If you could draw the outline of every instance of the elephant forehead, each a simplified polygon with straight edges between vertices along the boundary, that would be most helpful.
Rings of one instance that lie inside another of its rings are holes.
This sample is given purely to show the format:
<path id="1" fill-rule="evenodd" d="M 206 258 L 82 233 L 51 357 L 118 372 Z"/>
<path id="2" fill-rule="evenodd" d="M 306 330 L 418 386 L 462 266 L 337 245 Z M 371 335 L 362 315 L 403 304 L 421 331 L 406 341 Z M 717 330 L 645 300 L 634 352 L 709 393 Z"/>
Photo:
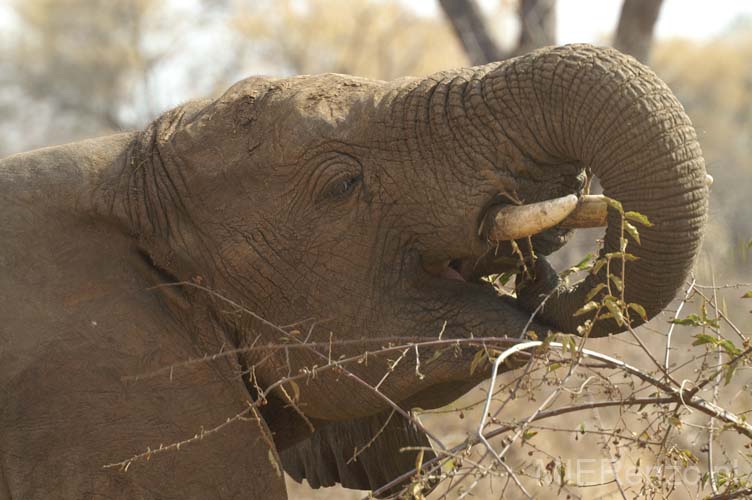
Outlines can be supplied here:
<path id="1" fill-rule="evenodd" d="M 336 135 L 336 131 L 361 120 L 363 110 L 372 109 L 373 100 L 383 85 L 381 82 L 339 74 L 324 74 L 311 76 L 302 76 L 271 82 L 262 100 L 259 116 L 274 122 L 267 125 L 276 125 L 283 124 L 288 131 L 304 135 L 311 132 L 317 134 Z"/>

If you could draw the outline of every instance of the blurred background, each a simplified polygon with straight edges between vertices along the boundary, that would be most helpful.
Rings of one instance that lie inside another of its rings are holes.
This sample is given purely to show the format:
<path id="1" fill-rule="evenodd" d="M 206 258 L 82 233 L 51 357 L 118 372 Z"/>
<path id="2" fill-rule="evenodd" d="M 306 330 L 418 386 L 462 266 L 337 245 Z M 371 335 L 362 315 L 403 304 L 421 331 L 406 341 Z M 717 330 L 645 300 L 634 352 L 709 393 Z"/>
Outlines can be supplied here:
<path id="1" fill-rule="evenodd" d="M 237 80 L 254 74 L 285 75 L 336 72 L 382 79 L 425 75 L 439 70 L 504 59 L 545 45 L 584 42 L 615 46 L 649 64 L 674 90 L 697 128 L 709 171 L 716 180 L 712 188 L 711 223 L 697 277 L 704 282 L 731 283 L 752 281 L 752 62 L 752 0 L 361 0 L 0 0 L 0 158 L 24 150 L 140 127 L 165 110 L 195 97 L 217 95 Z M 566 267 L 594 248 L 593 235 L 585 235 L 559 253 L 557 266 Z M 290 482 L 291 498 L 359 498 L 363 496 L 337 488 L 317 492 Z M 461 439 L 466 429 L 455 419 L 437 424 Z M 750 316 L 737 302 L 728 305 L 730 315 L 743 313 L 742 322 L 749 330 Z"/>

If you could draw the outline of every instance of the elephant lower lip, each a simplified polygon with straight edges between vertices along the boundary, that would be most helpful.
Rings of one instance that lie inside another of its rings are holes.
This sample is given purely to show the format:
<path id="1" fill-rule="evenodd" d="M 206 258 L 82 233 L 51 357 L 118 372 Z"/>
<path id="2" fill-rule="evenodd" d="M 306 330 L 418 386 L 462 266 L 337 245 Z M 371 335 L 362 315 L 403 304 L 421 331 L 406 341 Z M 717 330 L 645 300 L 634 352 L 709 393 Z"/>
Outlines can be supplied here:
<path id="1" fill-rule="evenodd" d="M 518 262 L 517 258 L 507 258 L 490 255 L 484 257 L 466 258 L 457 258 L 447 261 L 423 265 L 424 270 L 435 277 L 456 282 L 480 284 L 484 277 L 514 270 Z"/>
<path id="2" fill-rule="evenodd" d="M 466 282 L 467 280 L 465 274 L 463 274 L 463 261 L 459 259 L 453 259 L 453 260 L 440 263 L 435 263 L 432 265 L 428 265 L 424 264 L 424 269 L 430 274 L 439 278 L 448 280 Z"/>
<path id="3" fill-rule="evenodd" d="M 445 279 L 456 280 L 465 282 L 466 281 L 462 275 L 457 271 L 451 267 L 446 267 L 443 271 L 440 276 Z"/>

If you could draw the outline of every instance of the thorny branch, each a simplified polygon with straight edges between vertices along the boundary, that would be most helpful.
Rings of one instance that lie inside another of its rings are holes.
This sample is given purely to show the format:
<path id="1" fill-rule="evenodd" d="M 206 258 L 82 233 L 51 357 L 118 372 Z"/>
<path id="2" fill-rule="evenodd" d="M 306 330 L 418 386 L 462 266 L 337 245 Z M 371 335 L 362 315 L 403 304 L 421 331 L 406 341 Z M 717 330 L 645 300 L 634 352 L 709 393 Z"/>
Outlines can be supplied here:
<path id="1" fill-rule="evenodd" d="M 670 460 L 693 460 L 668 442 L 671 431 L 678 425 L 695 426 L 681 417 L 688 412 L 696 411 L 709 417 L 711 426 L 697 426 L 708 431 L 708 479 L 713 491 L 712 499 L 741 498 L 752 491 L 742 479 L 719 476 L 712 458 L 712 441 L 723 431 L 732 430 L 752 440 L 752 428 L 741 413 L 736 413 L 718 403 L 719 389 L 724 374 L 742 369 L 752 357 L 752 348 L 749 344 L 723 359 L 719 326 L 723 322 L 744 342 L 748 338 L 718 306 L 717 290 L 735 290 L 733 286 L 698 285 L 693 279 L 675 312 L 677 318 L 687 304 L 697 297 L 716 310 L 712 325 L 718 343 L 713 350 L 718 357 L 715 363 L 705 366 L 694 382 L 675 376 L 679 371 L 708 356 L 696 356 L 676 366 L 670 364 L 669 351 L 677 348 L 671 344 L 677 323 L 673 323 L 665 336 L 665 351 L 661 364 L 653 353 L 648 356 L 659 373 L 654 374 L 608 355 L 584 348 L 587 332 L 581 342 L 551 340 L 531 341 L 503 337 L 479 339 L 444 339 L 441 333 L 434 339 L 403 337 L 347 341 L 309 342 L 311 332 L 303 339 L 261 318 L 237 304 L 196 283 L 181 283 L 204 291 L 283 334 L 285 343 L 259 346 L 256 341 L 244 348 L 230 349 L 172 365 L 153 372 L 129 377 L 133 381 L 163 375 L 173 377 L 176 370 L 200 363 L 206 363 L 245 352 L 304 349 L 315 353 L 324 363 L 288 375 L 265 388 L 258 387 L 258 400 L 248 402 L 248 407 L 218 425 L 198 432 L 182 441 L 158 446 L 106 467 L 127 470 L 133 462 L 181 448 L 218 432 L 239 420 L 259 420 L 257 409 L 273 389 L 281 390 L 290 404 L 304 417 L 304 412 L 295 406 L 295 395 L 288 392 L 285 386 L 333 370 L 354 380 L 383 399 L 392 409 L 392 417 L 396 412 L 408 419 L 431 438 L 437 448 L 435 458 L 421 463 L 372 493 L 378 495 L 398 486 L 409 492 L 412 485 L 457 477 L 447 492 L 456 490 L 467 477 L 475 480 L 460 495 L 468 495 L 483 477 L 504 477 L 519 488 L 524 496 L 531 496 L 522 480 L 527 474 L 502 459 L 516 442 L 525 445 L 533 429 L 566 432 L 578 432 L 572 429 L 535 425 L 539 421 L 600 408 L 617 408 L 622 412 L 629 408 L 657 408 L 648 425 L 641 433 L 623 434 L 616 428 L 579 430 L 583 434 L 593 434 L 632 443 L 639 449 L 659 447 L 658 456 L 666 456 Z M 447 447 L 421 423 L 410 409 L 404 409 L 380 392 L 380 386 L 398 364 L 404 362 L 408 353 L 415 352 L 414 376 L 421 378 L 420 350 L 427 350 L 474 347 L 485 352 L 491 369 L 492 382 L 487 393 L 477 435 L 451 448 Z M 553 366 L 570 365 L 567 375 L 556 379 L 555 390 L 527 417 L 504 423 L 497 419 L 509 401 L 517 397 L 520 388 L 529 386 L 528 376 L 539 371 L 532 367 L 540 362 L 549 367 L 541 376 L 544 381 Z M 491 418 L 490 407 L 499 392 L 493 388 L 498 369 L 510 354 L 525 355 L 528 360 L 523 375 L 504 387 L 513 387 L 509 396 Z M 377 385 L 369 385 L 348 369 L 348 365 L 391 353 L 398 355 Z M 619 385 L 612 376 L 601 376 L 602 370 L 616 370 L 641 383 L 633 387 L 630 395 L 596 400 L 591 397 L 595 389 L 619 396 Z M 352 345 L 372 347 L 354 356 L 332 359 L 332 347 Z M 560 393 L 575 398 L 586 392 L 590 401 L 555 407 L 551 407 Z M 594 371 L 577 388 L 569 389 L 565 384 L 580 368 Z M 478 461 L 469 460 L 469 453 L 478 444 L 484 445 L 485 452 Z M 647 352 L 651 347 L 635 335 L 634 347 Z M 490 440 L 503 437 L 504 448 L 497 453 Z M 648 433 L 654 430 L 664 430 L 662 440 L 653 440 Z M 355 451 L 352 460 L 379 437 L 379 430 L 363 448 Z M 708 386 L 713 390 L 713 401 L 699 396 Z M 561 488 L 593 486 L 566 482 L 562 479 Z M 625 494 L 614 469 L 615 479 L 603 484 L 614 484 Z M 496 457 L 491 465 L 483 465 L 488 455 Z M 619 453 L 612 455 L 612 469 L 619 458 Z M 447 464 L 464 463 L 455 467 L 447 473 Z M 709 297 L 701 290 L 712 290 L 713 298 Z M 641 395 L 650 388 L 655 391 L 648 396 Z M 669 469 L 661 466 L 658 473 L 663 474 Z M 660 410 L 673 404 L 673 411 Z M 713 419 L 723 424 L 714 427 Z M 485 425 L 490 417 L 491 427 Z"/>

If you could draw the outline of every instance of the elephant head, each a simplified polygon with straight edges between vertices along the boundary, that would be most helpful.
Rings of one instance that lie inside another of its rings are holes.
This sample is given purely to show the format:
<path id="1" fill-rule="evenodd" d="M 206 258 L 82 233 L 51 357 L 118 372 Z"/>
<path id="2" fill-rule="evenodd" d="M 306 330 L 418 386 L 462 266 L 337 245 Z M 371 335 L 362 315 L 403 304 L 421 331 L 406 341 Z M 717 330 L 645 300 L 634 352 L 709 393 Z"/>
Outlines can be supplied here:
<path id="1" fill-rule="evenodd" d="M 212 304 L 215 322 L 237 339 L 237 347 L 254 347 L 239 355 L 242 366 L 253 374 L 247 389 L 254 395 L 283 377 L 405 337 L 417 341 L 433 338 L 519 337 L 529 330 L 574 332 L 588 315 L 574 316 L 604 271 L 570 288 L 561 285 L 542 258 L 564 244 L 570 230 L 557 226 L 528 231 L 538 260 L 536 280 L 521 284 L 519 298 L 498 296 L 482 276 L 514 269 L 512 244 L 488 240 L 488 221 L 506 207 L 584 195 L 589 175 L 598 176 L 606 195 L 647 216 L 654 225 L 641 229 L 641 245 L 629 244 L 637 259 L 626 263 L 626 301 L 642 304 L 650 318 L 662 311 L 682 285 L 698 253 L 708 206 L 704 164 L 691 122 L 667 86 L 642 64 L 613 50 L 581 45 L 545 49 L 501 63 L 385 83 L 335 74 L 280 79 L 252 78 L 239 82 L 216 100 L 189 103 L 163 115 L 135 139 L 118 180 L 113 209 L 128 221 L 144 252 L 167 281 L 190 283 L 175 300 Z M 489 374 L 468 370 L 472 352 L 456 351 L 435 355 L 415 349 L 396 364 L 378 356 L 299 381 L 295 412 L 286 405 L 291 388 L 273 390 L 263 411 L 279 451 L 307 448 L 284 460 L 296 477 L 317 475 L 319 483 L 377 487 L 397 471 L 375 472 L 385 465 L 372 457 L 356 470 L 332 458 L 333 436 L 310 435 L 304 419 L 318 429 L 339 428 L 334 434 L 340 441 L 359 434 L 336 426 L 378 429 L 391 405 L 435 407 L 455 399 Z M 619 249 L 619 213 L 610 211 L 602 254 Z M 401 425 L 391 425 L 398 442 L 424 442 Z M 592 336 L 619 331 L 613 321 L 597 321 Z M 541 290 L 553 294 L 532 320 Z M 312 348 L 280 348 L 305 341 Z M 417 375 L 416 356 L 424 360 Z M 320 462 L 303 456 L 317 453 Z"/>

